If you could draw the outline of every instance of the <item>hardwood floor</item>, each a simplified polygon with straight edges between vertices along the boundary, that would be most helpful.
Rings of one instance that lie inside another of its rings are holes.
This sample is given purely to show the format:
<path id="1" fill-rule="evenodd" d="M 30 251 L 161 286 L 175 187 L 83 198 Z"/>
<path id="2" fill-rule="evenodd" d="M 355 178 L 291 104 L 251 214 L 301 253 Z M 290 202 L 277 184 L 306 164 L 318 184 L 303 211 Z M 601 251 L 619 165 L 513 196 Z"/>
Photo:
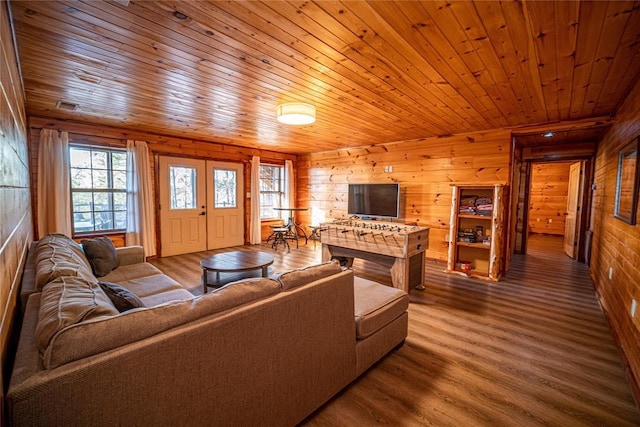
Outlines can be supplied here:
<path id="1" fill-rule="evenodd" d="M 529 240 L 529 255 L 514 255 L 509 273 L 499 283 L 492 283 L 444 273 L 444 264 L 428 263 L 426 275 L 427 290 L 411 290 L 409 332 L 405 345 L 389 355 L 308 418 L 303 426 L 384 425 L 407 426 L 429 425 L 440 426 L 482 426 L 486 425 L 531 426 L 545 425 L 560 426 L 594 425 L 603 426 L 640 426 L 640 415 L 626 379 L 619 354 L 604 316 L 601 311 L 586 267 L 563 256 L 561 238 L 535 236 Z M 201 294 L 199 260 L 209 252 L 154 260 L 154 264 L 189 287 L 196 294 Z M 275 255 L 274 271 L 320 262 L 321 249 L 311 243 L 286 253 L 281 250 L 275 253 L 267 245 L 239 247 L 234 249 L 270 251 Z M 371 263 L 357 260 L 354 264 L 355 274 L 390 284 L 390 275 Z"/>

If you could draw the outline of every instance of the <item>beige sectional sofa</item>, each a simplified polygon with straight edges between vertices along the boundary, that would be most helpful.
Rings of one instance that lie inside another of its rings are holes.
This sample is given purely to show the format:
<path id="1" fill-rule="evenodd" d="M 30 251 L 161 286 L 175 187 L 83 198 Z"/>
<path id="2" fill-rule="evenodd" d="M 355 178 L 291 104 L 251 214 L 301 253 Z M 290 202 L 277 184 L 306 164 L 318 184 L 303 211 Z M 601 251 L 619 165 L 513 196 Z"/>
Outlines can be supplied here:
<path id="1" fill-rule="evenodd" d="M 63 235 L 50 235 L 31 246 L 23 280 L 24 319 L 7 398 L 8 417 L 10 425 L 95 425 L 271 425 L 296 425 L 406 338 L 408 297 L 404 292 L 356 277 L 333 262 L 281 273 L 272 278 L 246 279 L 196 297 L 152 265 L 145 262 L 141 247 L 117 249 L 118 267 L 103 277 L 96 277 L 82 247 Z M 125 291 L 112 299 L 111 290 L 98 282 L 118 283 Z M 134 308 L 120 306 L 122 294 L 142 304 Z"/>

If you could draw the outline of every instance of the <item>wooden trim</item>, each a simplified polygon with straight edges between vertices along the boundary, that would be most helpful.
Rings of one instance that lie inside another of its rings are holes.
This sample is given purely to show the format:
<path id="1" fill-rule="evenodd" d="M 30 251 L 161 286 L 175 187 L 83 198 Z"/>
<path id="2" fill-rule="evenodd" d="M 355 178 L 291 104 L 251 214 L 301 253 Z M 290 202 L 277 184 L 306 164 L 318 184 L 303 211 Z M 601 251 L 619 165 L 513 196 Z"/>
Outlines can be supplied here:
<path id="1" fill-rule="evenodd" d="M 584 161 L 582 166 L 583 176 L 581 180 L 582 190 L 582 196 L 580 201 L 581 205 L 580 206 L 581 210 L 579 218 L 579 225 L 580 229 L 578 240 L 578 253 L 577 260 L 582 263 L 586 263 L 586 234 L 590 229 L 589 225 L 591 216 L 592 190 L 592 184 L 593 160 L 589 159 Z"/>
<path id="2" fill-rule="evenodd" d="M 523 217 L 522 244 L 521 253 L 526 256 L 527 250 L 527 244 L 529 232 L 529 228 L 528 226 L 529 220 L 530 198 L 531 176 L 532 162 L 526 161 L 526 170 L 524 190 L 525 191 L 523 205 Z"/>
<path id="3" fill-rule="evenodd" d="M 541 124 L 521 126 L 510 127 L 515 137 L 520 136 L 532 135 L 548 131 L 556 132 L 587 129 L 612 125 L 616 120 L 610 115 L 603 116 L 591 117 L 587 119 L 552 122 Z"/>
<path id="4" fill-rule="evenodd" d="M 126 139 L 143 140 L 148 142 L 152 151 L 157 151 L 167 155 L 172 153 L 180 155 L 184 148 L 190 144 L 203 145 L 212 151 L 216 150 L 223 151 L 230 156 L 224 160 L 238 157 L 238 153 L 242 152 L 241 158 L 249 158 L 254 155 L 258 155 L 262 159 L 272 159 L 284 162 L 285 158 L 297 162 L 297 155 L 284 153 L 271 150 L 237 147 L 224 143 L 210 142 L 172 136 L 109 126 L 98 125 L 90 123 L 37 116 L 30 116 L 29 130 L 38 130 L 44 128 L 55 128 L 62 131 L 66 130 L 71 134 L 102 141 L 112 139 L 120 140 L 126 143 Z"/>
<path id="5" fill-rule="evenodd" d="M 160 230 L 160 209 L 158 208 L 160 205 L 160 198 L 159 191 L 156 190 L 159 188 L 159 160 L 160 154 L 156 153 L 151 153 L 153 157 L 154 171 L 153 181 L 154 189 L 154 203 L 155 227 L 155 231 L 156 253 L 158 257 L 162 257 L 162 248 Z"/>

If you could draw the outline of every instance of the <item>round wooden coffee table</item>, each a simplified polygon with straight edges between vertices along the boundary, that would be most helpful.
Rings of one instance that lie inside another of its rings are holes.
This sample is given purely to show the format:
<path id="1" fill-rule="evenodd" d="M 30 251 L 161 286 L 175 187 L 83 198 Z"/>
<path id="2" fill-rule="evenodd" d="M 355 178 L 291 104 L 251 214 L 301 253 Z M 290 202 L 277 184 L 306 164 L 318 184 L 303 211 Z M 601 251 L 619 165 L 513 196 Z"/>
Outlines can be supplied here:
<path id="1" fill-rule="evenodd" d="M 203 288 L 205 295 L 209 287 L 214 287 L 222 286 L 220 279 L 220 273 L 234 273 L 262 269 L 262 277 L 267 277 L 268 273 L 268 266 L 274 262 L 274 257 L 268 253 L 253 251 L 231 251 L 217 254 L 207 257 L 200 261 L 200 265 L 203 270 Z M 216 284 L 208 284 L 208 272 L 216 272 Z"/>

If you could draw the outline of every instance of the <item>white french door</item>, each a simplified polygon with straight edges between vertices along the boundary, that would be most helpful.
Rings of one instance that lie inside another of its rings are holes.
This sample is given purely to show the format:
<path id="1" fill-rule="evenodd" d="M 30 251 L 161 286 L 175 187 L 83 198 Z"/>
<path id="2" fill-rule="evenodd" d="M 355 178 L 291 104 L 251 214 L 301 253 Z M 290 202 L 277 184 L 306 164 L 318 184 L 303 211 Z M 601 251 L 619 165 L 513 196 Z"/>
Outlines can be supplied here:
<path id="1" fill-rule="evenodd" d="M 244 211 L 242 194 L 244 193 L 243 176 L 243 165 L 238 163 L 206 161 L 207 175 L 207 250 L 216 249 L 244 244 Z"/>
<path id="2" fill-rule="evenodd" d="M 240 245 L 244 243 L 243 174 L 242 164 L 160 156 L 159 162 L 160 229 L 161 255 L 168 256 Z"/>
<path id="3" fill-rule="evenodd" d="M 162 257 L 206 250 L 206 196 L 205 165 L 204 161 L 200 160 L 171 157 L 160 157 L 159 162 L 160 229 Z"/>

